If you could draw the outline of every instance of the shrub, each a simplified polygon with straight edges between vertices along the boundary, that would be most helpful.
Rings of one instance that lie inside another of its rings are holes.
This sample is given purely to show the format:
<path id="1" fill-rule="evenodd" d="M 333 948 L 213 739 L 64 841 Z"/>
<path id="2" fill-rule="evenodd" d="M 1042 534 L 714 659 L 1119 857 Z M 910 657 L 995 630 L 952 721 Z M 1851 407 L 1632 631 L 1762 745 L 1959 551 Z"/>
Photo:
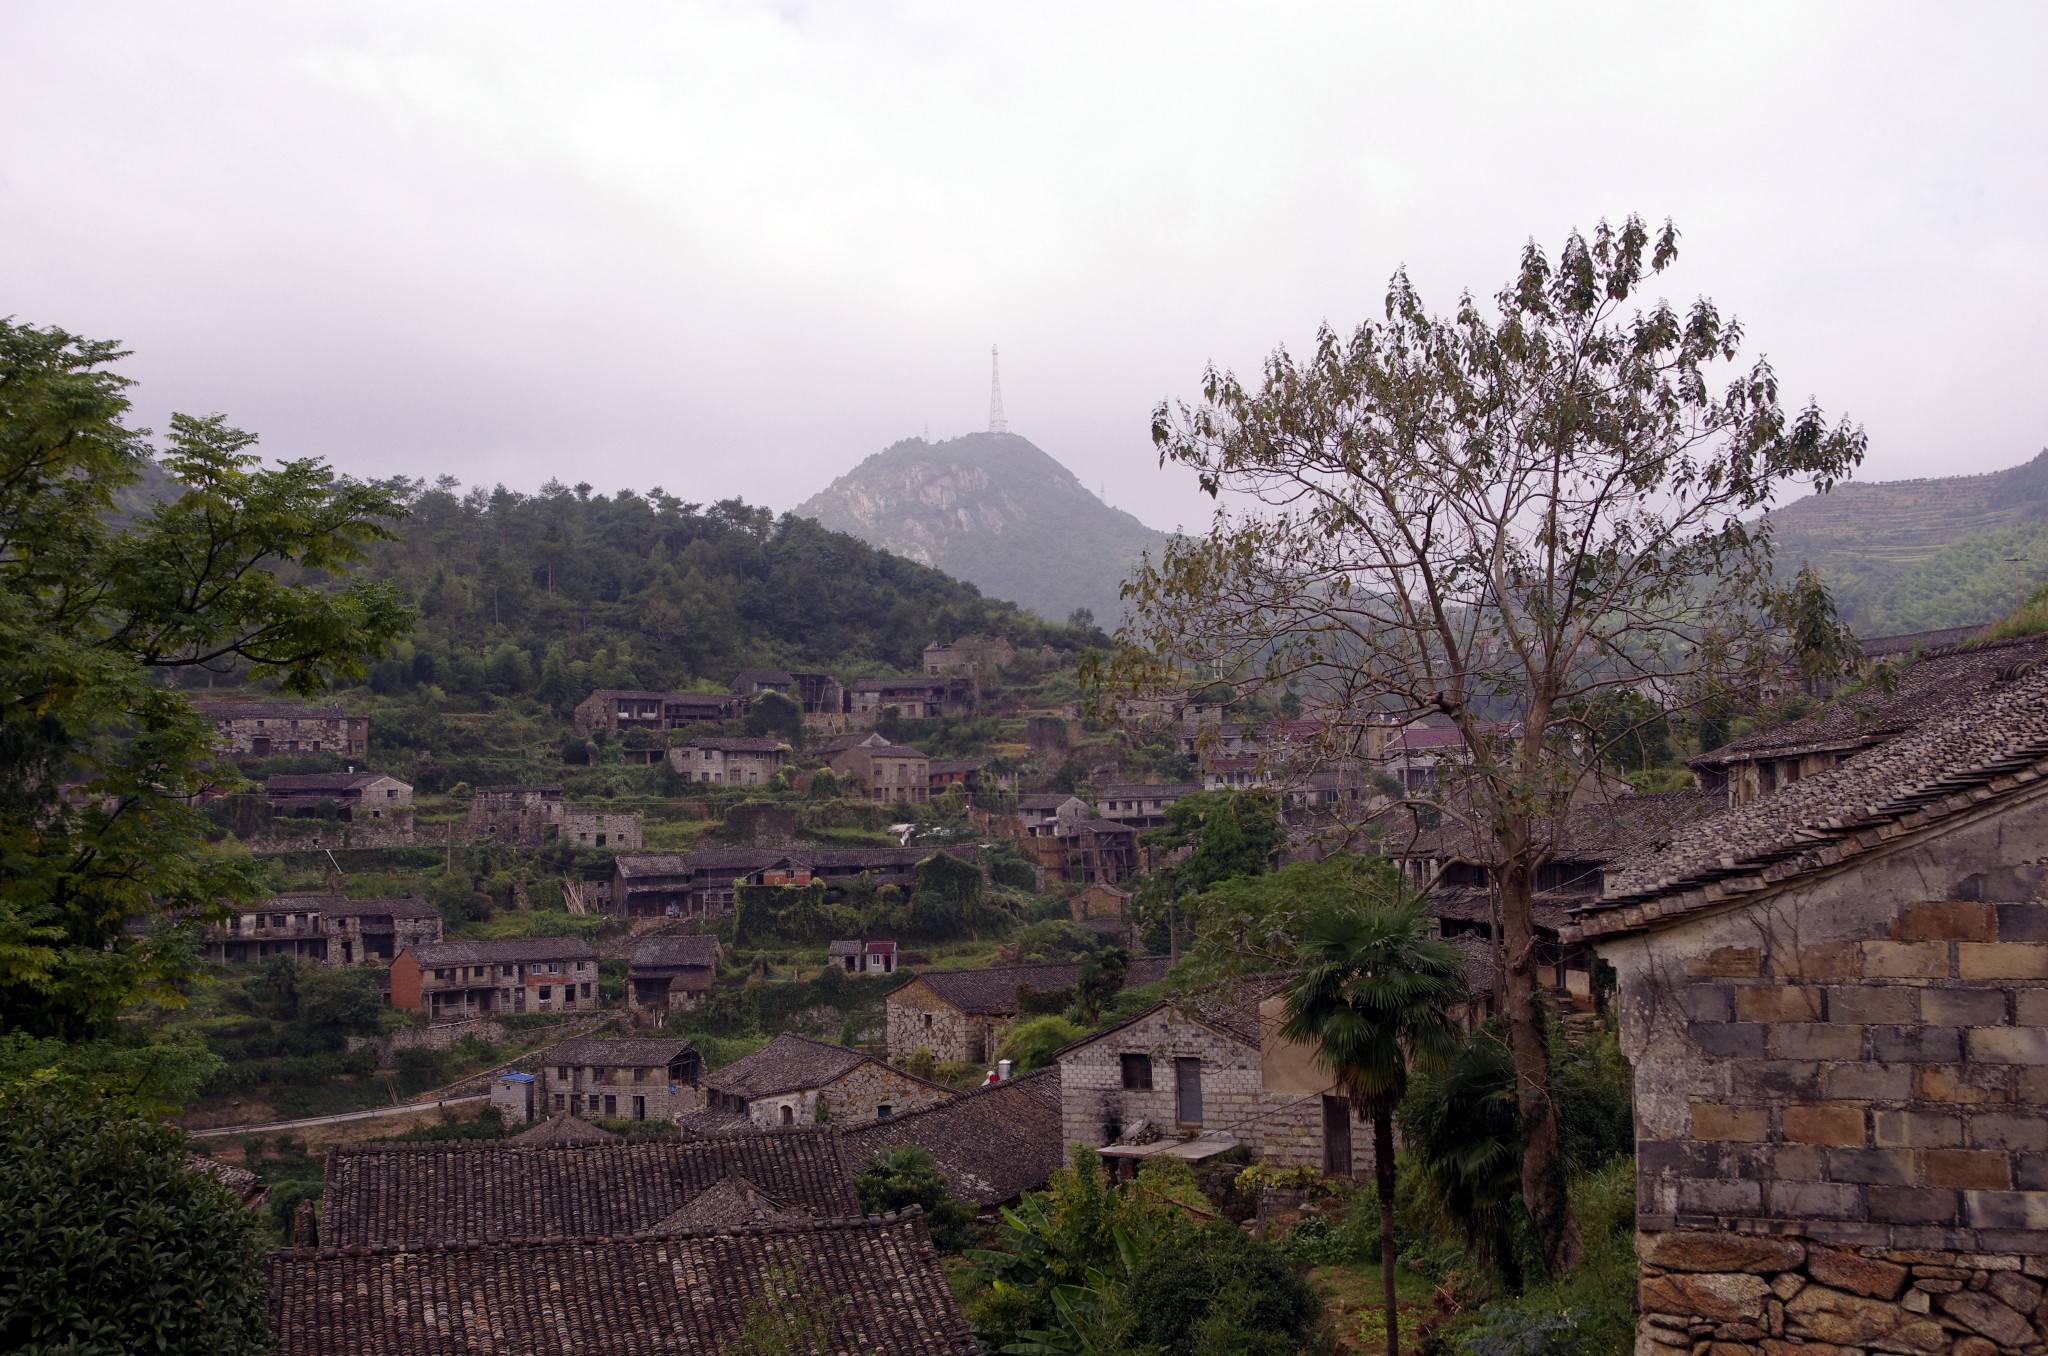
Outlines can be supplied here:
<path id="1" fill-rule="evenodd" d="M 1052 1064 L 1059 1050 L 1085 1036 L 1087 1030 L 1064 1016 L 1048 1015 L 1022 1020 L 1010 1029 L 999 1047 L 998 1056 L 1014 1061 L 1016 1072 L 1022 1073 Z"/>
<path id="2" fill-rule="evenodd" d="M 1133 1325 L 1133 1337 L 1168 1356 L 1189 1356 L 1214 1351 L 1291 1356 L 1318 1339 L 1323 1310 L 1319 1298 L 1276 1247 L 1254 1238 L 1235 1225 L 1218 1220 L 1198 1229 L 1179 1229 L 1165 1235 L 1133 1269 L 1126 1298 Z"/>
<path id="3" fill-rule="evenodd" d="M 871 1215 L 900 1210 L 916 1204 L 923 1212 L 935 1244 L 944 1251 L 957 1252 L 968 1243 L 974 1212 L 951 1192 L 949 1184 L 926 1151 L 914 1146 L 902 1146 L 884 1151 L 853 1183 L 864 1213 Z"/>

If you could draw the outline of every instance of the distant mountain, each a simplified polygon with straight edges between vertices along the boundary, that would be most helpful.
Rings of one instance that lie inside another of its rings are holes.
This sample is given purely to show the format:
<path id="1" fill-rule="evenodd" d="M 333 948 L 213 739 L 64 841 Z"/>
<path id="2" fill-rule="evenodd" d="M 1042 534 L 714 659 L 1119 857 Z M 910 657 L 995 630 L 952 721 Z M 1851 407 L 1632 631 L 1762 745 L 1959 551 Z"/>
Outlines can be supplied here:
<path id="1" fill-rule="evenodd" d="M 2015 558 L 2025 589 L 2048 581 L 2048 449 L 2026 463 L 1985 475 L 1840 485 L 1831 494 L 1811 496 L 1781 507 L 1771 515 L 1780 574 L 1811 562 L 1829 582 L 1841 613 L 1860 634 L 1872 636 L 1989 622 L 2011 611 L 2015 601 Z"/>
<path id="2" fill-rule="evenodd" d="M 1066 467 L 1022 437 L 1013 434 L 975 433 L 936 443 L 910 438 L 873 455 L 797 508 L 795 514 L 972 583 L 997 598 L 1015 601 L 1048 619 L 1064 621 L 1075 609 L 1088 608 L 1102 625 L 1112 624 L 1122 611 L 1118 588 L 1146 550 L 1156 555 L 1170 538 L 1096 498 Z"/>

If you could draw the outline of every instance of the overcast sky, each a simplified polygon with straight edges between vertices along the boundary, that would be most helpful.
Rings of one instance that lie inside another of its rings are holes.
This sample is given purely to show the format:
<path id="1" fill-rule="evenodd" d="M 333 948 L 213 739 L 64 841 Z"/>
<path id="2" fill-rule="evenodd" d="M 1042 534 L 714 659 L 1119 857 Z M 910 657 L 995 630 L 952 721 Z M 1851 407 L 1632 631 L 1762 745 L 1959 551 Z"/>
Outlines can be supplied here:
<path id="1" fill-rule="evenodd" d="M 1154 526 L 1199 522 L 1206 510 L 1183 473 L 1159 470 L 1147 433 L 1155 402 L 1194 391 L 1205 362 L 1250 369 L 1271 349 L 1371 315 L 1398 264 L 1441 306 L 1505 281 L 1521 245 L 1631 212 L 1676 219 L 1685 239 L 1671 299 L 1706 293 L 1742 317 L 1788 389 L 1866 424 L 1871 480 L 1998 469 L 2048 445 L 2048 189 L 2048 7 L 2033 5 L 1219 5 L 957 0 L 933 4 L 448 3 L 50 3 L 0 6 L 0 315 L 127 342 L 142 420 L 160 428 L 168 410 L 225 411 L 275 454 L 317 454 L 358 475 L 438 473 L 530 490 L 549 477 L 789 507 L 891 440 L 986 426 L 989 345 L 1000 344 L 1010 425 Z"/>

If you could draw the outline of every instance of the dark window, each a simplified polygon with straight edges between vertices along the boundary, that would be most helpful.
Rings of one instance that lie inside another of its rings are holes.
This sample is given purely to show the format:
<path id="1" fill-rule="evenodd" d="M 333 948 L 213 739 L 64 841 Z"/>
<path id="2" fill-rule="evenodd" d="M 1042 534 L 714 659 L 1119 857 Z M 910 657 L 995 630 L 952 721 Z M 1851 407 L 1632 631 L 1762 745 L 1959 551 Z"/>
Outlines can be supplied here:
<path id="1" fill-rule="evenodd" d="M 876 1117 L 878 1121 L 883 1120 L 888 1120 L 892 1114 L 892 1106 L 889 1104 L 878 1104 L 876 1111 Z"/>
<path id="2" fill-rule="evenodd" d="M 604 1113 L 606 1117 L 615 1117 L 617 1113 L 617 1096 L 607 1094 L 604 1098 Z"/>
<path id="3" fill-rule="evenodd" d="M 1200 1124 L 1203 1119 L 1203 1099 L 1201 1083 L 1201 1060 L 1197 1057 L 1176 1057 L 1175 1062 L 1177 1107 L 1177 1119 L 1184 1124 Z"/>
<path id="4" fill-rule="evenodd" d="M 552 999 L 552 989 L 548 986 L 541 986 L 539 989 L 539 998 L 544 1001 Z"/>
<path id="5" fill-rule="evenodd" d="M 781 1123 L 786 1126 L 794 1124 L 794 1115 L 793 1108 L 787 1104 L 781 1107 Z"/>
<path id="6" fill-rule="evenodd" d="M 1152 1069 L 1152 1060 L 1149 1055 L 1140 1053 L 1125 1053 L 1120 1056 L 1123 1088 L 1127 1090 L 1151 1090 L 1153 1086 Z"/>

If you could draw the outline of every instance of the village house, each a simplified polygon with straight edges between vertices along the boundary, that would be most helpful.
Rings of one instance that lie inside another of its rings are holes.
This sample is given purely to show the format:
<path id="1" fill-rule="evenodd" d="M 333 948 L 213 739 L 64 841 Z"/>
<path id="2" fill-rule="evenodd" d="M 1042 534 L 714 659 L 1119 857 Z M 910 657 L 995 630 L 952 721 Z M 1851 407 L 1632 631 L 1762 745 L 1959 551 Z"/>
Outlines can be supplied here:
<path id="1" fill-rule="evenodd" d="M 872 1165 L 882 1153 L 908 1145 L 928 1153 L 955 1195 L 985 1211 L 1015 1202 L 1024 1192 L 1043 1188 L 1053 1171 L 1065 1164 L 1059 1071 L 1055 1065 L 1000 1081 L 928 1107 L 846 1130 L 842 1141 L 852 1170 L 857 1173 Z"/>
<path id="2" fill-rule="evenodd" d="M 226 756 L 264 758 L 280 754 L 295 755 L 322 754 L 359 757 L 368 755 L 368 717 L 349 717 L 340 705 L 314 705 L 300 701 L 220 701 L 200 704 L 200 714 L 216 726 L 215 750 Z"/>
<path id="3" fill-rule="evenodd" d="M 670 1038 L 606 1038 L 586 1037 L 562 1042 L 547 1051 L 540 1069 L 537 1099 L 549 1114 L 565 1112 L 572 1117 L 642 1120 L 675 1120 L 702 1109 L 704 1102 L 699 1086 L 703 1061 L 688 1041 Z"/>
<path id="4" fill-rule="evenodd" d="M 828 964 L 854 975 L 889 975 L 895 972 L 898 947 L 895 941 L 834 940 L 828 944 Z"/>
<path id="5" fill-rule="evenodd" d="M 1084 800 L 1069 793 L 1025 793 L 1018 796 L 1015 816 L 1022 834 L 1027 837 L 1037 837 L 1050 835 L 1056 822 L 1063 819 L 1078 821 L 1089 816 L 1089 807 Z"/>
<path id="6" fill-rule="evenodd" d="M 692 853 L 621 856 L 614 860 L 610 897 L 611 912 L 628 916 L 702 918 L 731 913 L 737 883 L 807 884 L 814 879 L 826 882 L 828 903 L 838 900 L 856 879 L 865 877 L 878 887 L 890 884 L 906 890 L 914 884 L 917 864 L 937 852 L 946 852 L 971 862 L 979 859 L 971 844 L 941 847 L 827 848 L 751 847 L 701 850 Z"/>
<path id="7" fill-rule="evenodd" d="M 465 1140 L 412 1144 L 336 1144 L 328 1153 L 321 1199 L 320 1238 L 324 1245 L 356 1248 L 472 1245 L 508 1238 L 584 1239 L 620 1236 L 688 1222 L 710 1194 L 732 1183 L 745 1183 L 779 1204 L 786 1218 L 857 1218 L 862 1212 L 837 1132 L 820 1128 L 702 1137 L 612 1136 L 565 1116 L 566 1135 L 537 1124 L 515 1140 Z"/>
<path id="8" fill-rule="evenodd" d="M 1072 922 L 1085 923 L 1105 920 L 1122 921 L 1131 896 L 1129 892 L 1108 884 L 1096 883 L 1078 892 L 1069 899 Z"/>
<path id="9" fill-rule="evenodd" d="M 928 786 L 931 796 L 938 796 L 950 786 L 959 786 L 967 803 L 972 806 L 981 787 L 981 776 L 987 762 L 980 759 L 961 759 L 957 760 L 931 760 L 928 764 Z"/>
<path id="10" fill-rule="evenodd" d="M 1867 690 L 1844 700 L 1850 710 L 1875 708 L 1887 730 L 1824 767 L 1748 797 L 1608 877 L 1603 894 L 1575 913 L 1574 937 L 1592 943 L 1618 973 L 1620 1041 L 1634 1068 L 1641 1353 L 1689 1352 L 1696 1332 L 1732 1344 L 1780 1333 L 1785 1341 L 1950 1356 L 2038 1350 L 2048 1251 L 2048 866 L 2048 640 L 2038 638 L 1925 660 L 1908 705 Z M 1825 711 L 1796 736 L 1861 725 Z M 1789 761 L 1825 742 L 1781 745 Z"/>
<path id="11" fill-rule="evenodd" d="M 922 653 L 923 671 L 928 677 L 960 673 L 991 675 L 1014 662 L 1015 650 L 1006 638 L 974 635 L 962 638 L 948 644 L 935 642 L 925 647 Z"/>
<path id="12" fill-rule="evenodd" d="M 584 846 L 636 850 L 642 846 L 642 819 L 639 812 L 584 811 L 576 808 L 565 799 L 561 785 L 506 784 L 476 788 L 463 828 L 469 841 L 492 841 L 517 847 L 537 847 L 556 840 Z"/>
<path id="13" fill-rule="evenodd" d="M 600 729 L 616 735 L 632 729 L 655 731 L 678 729 L 697 722 L 717 722 L 734 718 L 739 713 L 740 702 L 730 695 L 636 690 L 596 689 L 574 708 L 573 725 L 578 736 L 588 738 Z"/>
<path id="14" fill-rule="evenodd" d="M 910 677 L 906 678 L 868 678 L 856 680 L 851 690 L 850 711 L 857 715 L 879 716 L 892 708 L 901 719 L 920 719 L 940 715 L 958 707 L 966 698 L 965 679 Z"/>
<path id="15" fill-rule="evenodd" d="M 894 1356 L 975 1356 L 980 1350 L 954 1297 L 922 1216 L 913 1211 L 867 1218 L 820 1220 L 786 1217 L 765 1195 L 732 1178 L 703 1193 L 704 1208 L 683 1211 L 680 1223 L 587 1237 L 496 1235 L 473 1246 L 294 1247 L 269 1254 L 268 1317 L 280 1356 L 409 1356 L 427 1352 L 558 1351 L 600 1356 L 739 1351 L 756 1335 L 763 1279 L 788 1271 L 822 1295 L 844 1298 L 814 1312 L 821 1352 L 887 1352 Z M 599 1191 L 631 1189 L 607 1181 Z"/>
<path id="16" fill-rule="evenodd" d="M 927 970 L 885 996 L 887 1044 L 890 1060 L 900 1062 L 922 1049 L 942 1063 L 983 1063 L 993 1059 L 1004 1034 L 1018 1020 L 1022 992 L 1050 995 L 1071 991 L 1078 983 L 1083 967 L 1075 962 L 1000 966 L 958 970 Z M 1172 962 L 1165 957 L 1143 957 L 1133 960 L 1124 987 L 1147 985 L 1162 977 Z"/>
<path id="17" fill-rule="evenodd" d="M 685 745 L 670 748 L 667 755 L 671 765 L 687 781 L 695 783 L 759 786 L 771 783 L 776 772 L 788 763 L 791 754 L 788 746 L 777 739 L 764 737 L 699 735 Z"/>
<path id="18" fill-rule="evenodd" d="M 634 943 L 628 963 L 627 992 L 632 1006 L 659 1011 L 690 1010 L 711 993 L 722 951 L 718 938 L 708 935 L 649 937 Z"/>
<path id="19" fill-rule="evenodd" d="M 836 714 L 844 711 L 845 690 L 842 684 L 830 674 L 818 672 L 797 672 L 774 669 L 745 669 L 736 674 L 729 685 L 735 696 L 748 701 L 758 695 L 771 692 L 788 698 L 799 705 L 805 714 Z"/>
<path id="20" fill-rule="evenodd" d="M 953 1090 L 900 1071 L 865 1053 L 785 1031 L 759 1051 L 705 1077 L 707 1124 L 761 1127 L 800 1126 L 824 1123 L 853 1124 L 881 1120 L 955 1097 Z"/>
<path id="21" fill-rule="evenodd" d="M 838 777 L 859 779 L 866 787 L 869 800 L 879 803 L 922 803 L 930 798 L 929 758 L 917 749 L 885 743 L 872 744 L 862 742 L 831 754 L 828 764 Z"/>
<path id="22" fill-rule="evenodd" d="M 1041 836 L 1037 841 L 1039 862 L 1058 878 L 1067 882 L 1114 884 L 1137 875 L 1140 863 L 1136 829 L 1117 822 L 1092 816 L 1072 819 L 1054 819 L 1050 838 Z"/>
<path id="23" fill-rule="evenodd" d="M 317 818 L 329 814 L 348 822 L 386 821 L 410 823 L 413 787 L 383 773 L 349 771 L 337 773 L 275 774 L 263 782 L 263 795 L 273 812 L 292 817 Z"/>
<path id="24" fill-rule="evenodd" d="M 1372 1168 L 1370 1134 L 1356 1133 L 1350 1100 L 1314 1060 L 1314 1046 L 1281 1038 L 1285 1002 L 1277 978 L 1246 981 L 1224 1000 L 1206 1005 L 1164 1001 L 1066 1048 L 1059 1057 L 1064 1142 L 1098 1148 L 1113 1170 L 1131 1169 L 1155 1155 L 1198 1161 L 1241 1145 L 1270 1167 L 1307 1167 L 1328 1176 L 1345 1176 Z"/>
<path id="25" fill-rule="evenodd" d="M 1167 822 L 1166 810 L 1179 800 L 1202 791 L 1203 787 L 1193 784 L 1148 784 L 1112 783 L 1105 786 L 1096 798 L 1096 810 L 1099 817 L 1139 830 L 1163 827 Z"/>
<path id="26" fill-rule="evenodd" d="M 403 1011 L 424 1011 L 435 1021 L 455 1021 L 520 1013 L 594 1011 L 599 1007 L 597 954 L 580 938 L 529 938 L 492 941 L 443 942 L 407 947 L 390 963 L 391 1006 Z"/>
<path id="27" fill-rule="evenodd" d="M 260 963 L 278 955 L 329 966 L 388 964 L 405 948 L 440 942 L 443 922 L 439 911 L 416 895 L 390 900 L 351 900 L 337 895 L 304 895 L 267 898 L 205 929 L 202 942 L 207 960 L 228 963 Z"/>

